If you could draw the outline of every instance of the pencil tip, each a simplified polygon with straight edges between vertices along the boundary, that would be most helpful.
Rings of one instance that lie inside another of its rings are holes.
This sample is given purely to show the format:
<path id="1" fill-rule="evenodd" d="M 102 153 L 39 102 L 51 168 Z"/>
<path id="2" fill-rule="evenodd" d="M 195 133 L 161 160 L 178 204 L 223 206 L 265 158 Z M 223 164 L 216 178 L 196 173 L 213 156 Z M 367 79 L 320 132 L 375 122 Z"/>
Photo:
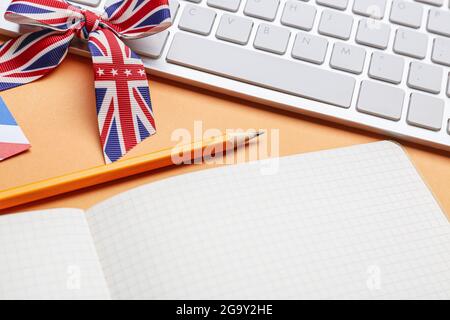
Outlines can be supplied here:
<path id="1" fill-rule="evenodd" d="M 258 137 L 266 133 L 264 132 L 266 131 L 260 130 L 259 131 L 255 131 L 247 134 L 247 139 L 250 140 Z"/>
<path id="2" fill-rule="evenodd" d="M 261 130 L 258 131 L 244 132 L 235 133 L 231 135 L 234 144 L 238 146 L 247 144 L 248 143 L 252 140 L 264 134 L 265 132 Z"/>
<path id="3" fill-rule="evenodd" d="M 255 135 L 255 137 L 257 137 L 265 134 L 265 131 L 261 130 L 259 131 L 257 131 Z"/>

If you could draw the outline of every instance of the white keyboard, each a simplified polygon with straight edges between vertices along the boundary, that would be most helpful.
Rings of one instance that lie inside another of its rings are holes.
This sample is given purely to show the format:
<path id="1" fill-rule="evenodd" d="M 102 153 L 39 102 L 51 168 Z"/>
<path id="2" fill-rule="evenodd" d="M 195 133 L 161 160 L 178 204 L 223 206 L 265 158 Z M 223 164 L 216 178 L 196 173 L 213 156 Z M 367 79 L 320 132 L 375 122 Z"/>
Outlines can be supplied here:
<path id="1" fill-rule="evenodd" d="M 273 106 L 383 133 L 393 137 L 409 140 L 445 150 L 450 150 L 450 0 L 226 0 L 196 0 L 184 1 L 170 0 L 174 23 L 169 30 L 148 38 L 127 42 L 141 56 L 149 73 L 161 76 Z M 103 8 L 105 0 L 75 0 L 71 2 L 99 12 Z M 20 34 L 18 26 L 0 19 L 0 32 L 7 35 Z M 85 44 L 77 40 L 70 51 L 88 56 Z M 2 0 L 0 6 L 2 16 L 9 2 Z"/>

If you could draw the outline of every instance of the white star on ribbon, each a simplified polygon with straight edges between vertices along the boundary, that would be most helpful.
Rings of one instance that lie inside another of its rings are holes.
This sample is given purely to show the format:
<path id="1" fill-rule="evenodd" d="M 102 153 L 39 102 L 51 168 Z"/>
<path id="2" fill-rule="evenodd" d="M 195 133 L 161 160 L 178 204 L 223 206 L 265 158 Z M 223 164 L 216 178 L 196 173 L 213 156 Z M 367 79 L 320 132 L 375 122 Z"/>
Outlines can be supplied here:
<path id="1" fill-rule="evenodd" d="M 132 72 L 128 69 L 127 68 L 124 72 L 126 76 L 128 76 L 132 75 Z"/>
<path id="2" fill-rule="evenodd" d="M 113 76 L 117 76 L 118 74 L 118 70 L 114 69 L 113 70 L 112 68 L 111 73 Z"/>
<path id="3" fill-rule="evenodd" d="M 99 68 L 97 72 L 97 73 L 99 76 L 103 76 L 104 74 L 104 70 L 100 68 Z"/>
<path id="4" fill-rule="evenodd" d="M 145 70 L 140 70 L 137 72 L 141 75 L 139 76 L 144 76 L 145 74 Z"/>

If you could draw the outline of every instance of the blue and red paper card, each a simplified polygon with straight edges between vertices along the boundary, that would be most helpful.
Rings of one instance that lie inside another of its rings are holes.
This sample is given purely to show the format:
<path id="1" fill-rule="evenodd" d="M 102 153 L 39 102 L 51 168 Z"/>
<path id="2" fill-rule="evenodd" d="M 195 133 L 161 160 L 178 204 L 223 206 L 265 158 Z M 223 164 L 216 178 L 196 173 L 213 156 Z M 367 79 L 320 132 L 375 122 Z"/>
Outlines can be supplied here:
<path id="1" fill-rule="evenodd" d="M 25 151 L 29 149 L 31 146 L 28 140 L 3 101 L 0 96 L 0 161 Z"/>

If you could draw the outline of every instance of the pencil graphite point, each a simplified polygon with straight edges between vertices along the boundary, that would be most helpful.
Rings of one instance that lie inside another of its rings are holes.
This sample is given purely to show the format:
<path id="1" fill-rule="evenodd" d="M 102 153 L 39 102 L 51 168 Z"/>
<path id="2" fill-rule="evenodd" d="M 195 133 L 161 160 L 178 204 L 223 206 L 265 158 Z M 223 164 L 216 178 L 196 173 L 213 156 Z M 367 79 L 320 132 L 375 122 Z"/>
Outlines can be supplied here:
<path id="1" fill-rule="evenodd" d="M 230 135 L 230 141 L 232 138 L 235 146 L 239 146 L 247 144 L 249 141 L 262 135 L 265 133 L 264 131 L 260 130 L 261 131 L 248 132 L 244 132 L 234 133 Z"/>

